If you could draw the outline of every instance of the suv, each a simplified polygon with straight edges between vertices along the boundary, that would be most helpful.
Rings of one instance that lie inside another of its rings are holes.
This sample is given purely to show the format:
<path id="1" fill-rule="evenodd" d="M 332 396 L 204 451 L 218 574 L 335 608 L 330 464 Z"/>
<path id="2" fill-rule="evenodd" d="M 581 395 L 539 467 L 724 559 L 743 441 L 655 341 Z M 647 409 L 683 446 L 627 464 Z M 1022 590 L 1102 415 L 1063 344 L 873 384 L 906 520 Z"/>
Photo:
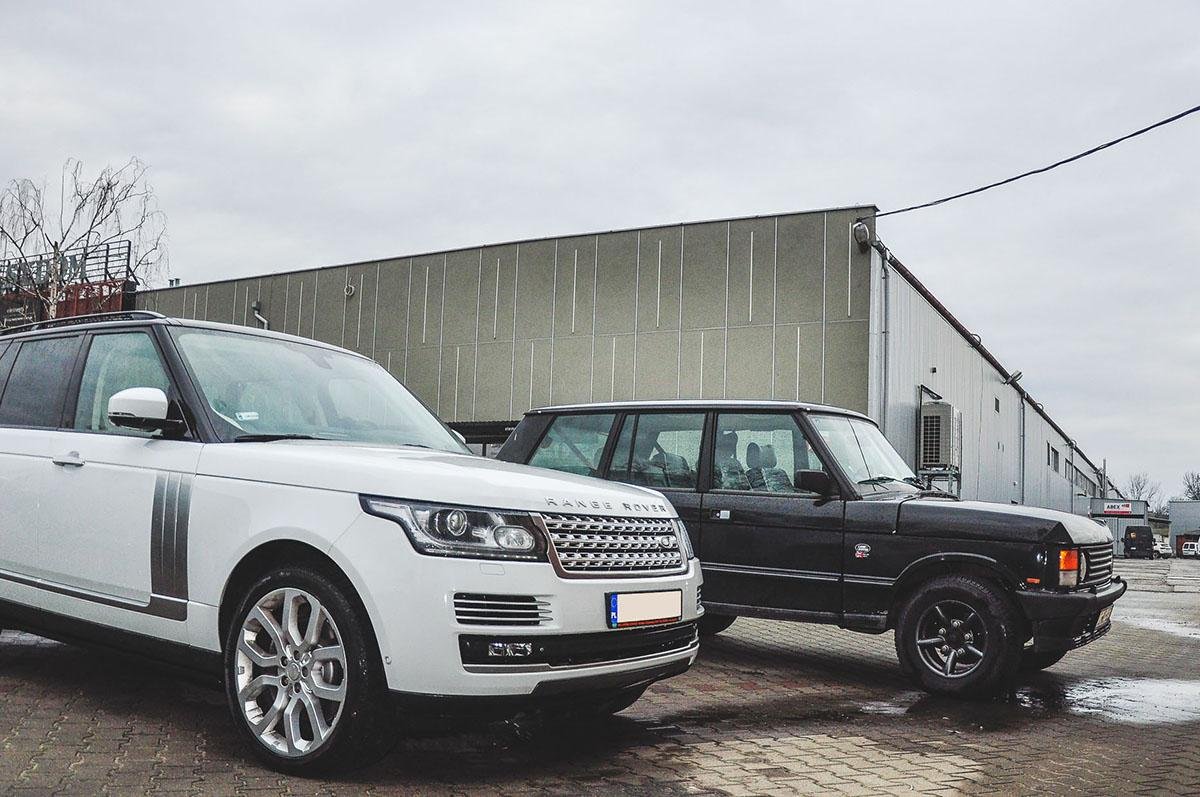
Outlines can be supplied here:
<path id="1" fill-rule="evenodd" d="M 1145 525 L 1133 525 L 1126 527 L 1123 538 L 1123 558 L 1143 558 L 1150 559 L 1157 558 L 1157 553 L 1154 541 L 1155 538 L 1150 527 Z"/>
<path id="2" fill-rule="evenodd" d="M 1154 552 L 1156 558 L 1170 558 L 1174 555 L 1172 549 L 1169 543 L 1165 539 L 1159 538 L 1154 542 Z"/>
<path id="3" fill-rule="evenodd" d="M 969 695 L 998 688 L 1019 668 L 1038 669 L 1052 665 L 1070 650 L 1093 641 L 1109 630 L 1112 607 L 1127 585 L 1112 575 L 1113 541 L 1108 529 L 1080 516 L 1048 510 L 961 500 L 923 486 L 869 418 L 843 409 L 792 402 L 667 401 L 555 407 L 528 412 L 499 453 L 500 459 L 653 487 L 667 496 L 687 525 L 706 575 L 701 634 L 719 633 L 740 616 L 820 622 L 875 634 L 893 628 L 901 666 L 929 691 Z"/>
<path id="4" fill-rule="evenodd" d="M 700 573 L 675 510 L 655 491 L 478 458 L 419 401 L 371 359 L 335 347 L 272 332 L 132 312 L 38 324 L 0 335 L 0 501 L 0 627 L 125 648 L 222 676 L 238 733 L 249 748 L 279 770 L 308 773 L 364 763 L 385 753 L 394 732 L 390 709 L 398 702 L 412 712 L 510 715 L 534 708 L 578 714 L 616 712 L 633 703 L 650 683 L 684 672 L 697 657 Z"/>

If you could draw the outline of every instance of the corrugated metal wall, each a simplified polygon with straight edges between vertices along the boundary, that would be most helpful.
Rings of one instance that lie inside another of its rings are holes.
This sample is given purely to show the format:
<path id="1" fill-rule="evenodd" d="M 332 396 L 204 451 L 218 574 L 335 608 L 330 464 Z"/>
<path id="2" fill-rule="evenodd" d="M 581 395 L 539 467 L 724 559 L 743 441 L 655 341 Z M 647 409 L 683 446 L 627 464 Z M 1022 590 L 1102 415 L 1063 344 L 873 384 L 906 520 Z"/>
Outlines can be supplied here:
<path id="1" fill-rule="evenodd" d="M 909 463 L 916 461 L 917 421 L 923 384 L 962 411 L 963 432 L 962 495 L 967 498 L 1007 503 L 1014 502 L 1087 514 L 1090 500 L 1075 495 L 1070 475 L 1074 455 L 1067 441 L 1032 407 L 1025 403 L 1015 387 L 1003 384 L 1002 375 L 901 275 L 890 268 L 885 279 L 880 256 L 872 258 L 873 283 L 877 286 L 872 305 L 872 372 L 871 413 L 882 420 L 888 438 Z M 1058 472 L 1047 461 L 1047 444 L 1059 453 Z M 1022 413 L 1025 427 L 1024 471 L 1022 475 Z M 1075 463 L 1085 472 L 1091 470 L 1082 459 Z"/>
<path id="2" fill-rule="evenodd" d="M 174 316 L 256 325 L 251 305 L 258 301 L 272 328 L 344 346 L 377 359 L 449 421 L 511 420 L 531 407 L 574 402 L 667 398 L 776 398 L 822 401 L 863 411 L 867 410 L 871 258 L 851 242 L 850 225 L 875 211 L 866 207 L 661 227 L 522 242 L 231 281 L 177 287 L 138 294 L 136 306 Z"/>

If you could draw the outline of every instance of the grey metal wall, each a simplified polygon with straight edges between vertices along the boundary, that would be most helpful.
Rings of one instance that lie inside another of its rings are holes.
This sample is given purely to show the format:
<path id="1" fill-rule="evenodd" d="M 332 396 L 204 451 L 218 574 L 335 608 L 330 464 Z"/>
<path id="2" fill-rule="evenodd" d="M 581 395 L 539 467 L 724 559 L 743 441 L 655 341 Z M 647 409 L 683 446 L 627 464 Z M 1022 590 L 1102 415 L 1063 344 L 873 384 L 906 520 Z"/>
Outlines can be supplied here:
<path id="1" fill-rule="evenodd" d="M 511 420 L 531 407 L 573 402 L 666 398 L 774 398 L 816 401 L 867 411 L 871 258 L 852 244 L 850 225 L 875 209 L 864 207 L 657 227 L 511 243 L 231 281 L 183 286 L 138 294 L 136 306 L 174 316 L 256 325 L 251 305 L 258 300 L 272 328 L 333 343 L 372 356 L 450 421 Z"/>
<path id="2" fill-rule="evenodd" d="M 1012 386 L 1003 384 L 1003 376 L 897 270 L 885 269 L 879 254 L 872 257 L 873 303 L 871 317 L 871 415 L 880 420 L 890 441 L 910 463 L 916 462 L 917 422 L 923 384 L 963 411 L 962 496 L 966 498 L 1045 507 L 1087 515 L 1091 504 L 1072 483 L 1071 466 L 1076 464 L 1099 486 L 1101 480 L 1063 437 Z M 1060 453 L 1057 473 L 1047 462 L 1047 443 Z"/>

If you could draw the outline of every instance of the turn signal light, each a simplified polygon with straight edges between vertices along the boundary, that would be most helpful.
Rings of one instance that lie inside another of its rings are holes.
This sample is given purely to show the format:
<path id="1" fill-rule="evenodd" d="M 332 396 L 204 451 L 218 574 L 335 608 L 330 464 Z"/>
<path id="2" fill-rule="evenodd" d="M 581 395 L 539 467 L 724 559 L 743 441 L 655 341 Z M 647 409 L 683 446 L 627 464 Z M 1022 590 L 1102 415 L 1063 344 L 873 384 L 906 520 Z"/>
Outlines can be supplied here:
<path id="1" fill-rule="evenodd" d="M 1065 587 L 1077 587 L 1080 579 L 1080 553 L 1078 549 L 1061 549 L 1059 553 L 1059 585 Z"/>

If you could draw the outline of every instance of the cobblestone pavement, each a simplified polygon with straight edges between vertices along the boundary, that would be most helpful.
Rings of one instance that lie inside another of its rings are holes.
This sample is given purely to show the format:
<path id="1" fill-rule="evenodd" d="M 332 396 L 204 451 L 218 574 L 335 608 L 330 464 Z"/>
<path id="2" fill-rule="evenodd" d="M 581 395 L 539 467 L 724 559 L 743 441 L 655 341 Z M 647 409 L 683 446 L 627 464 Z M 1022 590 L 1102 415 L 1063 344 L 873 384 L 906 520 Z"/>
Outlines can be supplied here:
<path id="1" fill-rule="evenodd" d="M 237 748 L 221 693 L 185 683 L 131 660 L 7 632 L 0 639 L 0 790 L 33 793 L 353 794 L 366 793 L 443 794 L 769 794 L 782 793 L 859 794 L 1025 794 L 1033 792 L 1105 794 L 1200 794 L 1200 599 L 1194 594 L 1131 591 L 1118 605 L 1112 633 L 1024 683 L 1004 701 L 963 702 L 934 698 L 913 690 L 897 671 L 890 634 L 872 637 L 804 624 L 743 620 L 704 646 L 699 663 L 686 675 L 655 686 L 636 706 L 609 720 L 523 736 L 492 725 L 465 733 L 406 738 L 384 762 L 340 781 L 321 782 L 282 777 L 261 768 Z"/>

